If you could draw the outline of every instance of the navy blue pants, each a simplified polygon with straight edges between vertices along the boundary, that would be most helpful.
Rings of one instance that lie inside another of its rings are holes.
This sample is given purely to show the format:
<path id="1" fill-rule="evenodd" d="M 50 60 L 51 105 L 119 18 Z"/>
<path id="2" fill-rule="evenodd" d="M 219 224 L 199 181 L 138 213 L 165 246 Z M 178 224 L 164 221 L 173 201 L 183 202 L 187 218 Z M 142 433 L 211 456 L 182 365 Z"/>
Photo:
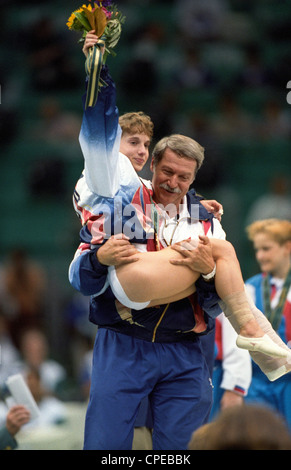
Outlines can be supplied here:
<path id="1" fill-rule="evenodd" d="M 186 450 L 193 431 L 207 421 L 211 407 L 212 397 L 212 388 L 208 366 L 201 351 L 200 341 L 179 343 L 153 343 L 101 328 L 97 332 L 93 357 L 93 368 L 89 403 L 86 416 L 84 450 L 130 450 L 132 445 L 134 426 L 140 403 L 143 398 L 149 396 L 153 417 L 153 450 Z"/>

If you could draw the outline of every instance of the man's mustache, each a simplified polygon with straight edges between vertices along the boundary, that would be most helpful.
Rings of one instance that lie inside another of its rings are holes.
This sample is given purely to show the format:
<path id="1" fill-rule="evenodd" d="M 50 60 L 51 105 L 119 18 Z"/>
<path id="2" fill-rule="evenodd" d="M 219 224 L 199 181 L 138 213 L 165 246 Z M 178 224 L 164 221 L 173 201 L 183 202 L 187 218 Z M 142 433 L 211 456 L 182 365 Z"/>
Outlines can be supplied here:
<path id="1" fill-rule="evenodd" d="M 182 191 L 178 188 L 171 188 L 166 184 L 163 183 L 159 185 L 159 187 L 164 189 L 168 191 L 169 192 L 177 194 L 180 194 L 181 192 Z"/>

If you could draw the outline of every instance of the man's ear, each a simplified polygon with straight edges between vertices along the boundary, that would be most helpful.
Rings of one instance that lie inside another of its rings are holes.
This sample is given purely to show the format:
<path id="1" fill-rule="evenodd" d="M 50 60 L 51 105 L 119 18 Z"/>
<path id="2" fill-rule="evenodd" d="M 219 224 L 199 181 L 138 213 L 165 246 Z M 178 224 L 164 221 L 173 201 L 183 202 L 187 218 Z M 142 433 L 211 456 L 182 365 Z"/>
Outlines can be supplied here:
<path id="1" fill-rule="evenodd" d="M 154 160 L 152 156 L 150 165 L 150 169 L 153 173 L 154 169 Z"/>

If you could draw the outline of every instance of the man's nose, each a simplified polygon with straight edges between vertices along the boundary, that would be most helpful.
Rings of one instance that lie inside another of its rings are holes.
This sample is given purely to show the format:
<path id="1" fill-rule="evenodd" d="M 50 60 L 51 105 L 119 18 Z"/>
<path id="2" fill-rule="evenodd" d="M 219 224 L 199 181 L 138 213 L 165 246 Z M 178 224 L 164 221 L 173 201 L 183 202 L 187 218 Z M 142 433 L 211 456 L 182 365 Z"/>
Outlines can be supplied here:
<path id="1" fill-rule="evenodd" d="M 175 175 L 173 175 L 168 178 L 168 186 L 172 188 L 176 188 L 178 185 L 177 176 Z"/>

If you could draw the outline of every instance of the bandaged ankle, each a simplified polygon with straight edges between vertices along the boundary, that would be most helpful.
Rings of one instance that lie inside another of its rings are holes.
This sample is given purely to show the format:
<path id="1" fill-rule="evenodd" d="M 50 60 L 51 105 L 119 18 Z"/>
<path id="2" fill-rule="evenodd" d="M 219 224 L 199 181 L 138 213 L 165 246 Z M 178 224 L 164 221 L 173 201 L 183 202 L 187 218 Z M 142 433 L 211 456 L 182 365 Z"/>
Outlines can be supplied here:
<path id="1" fill-rule="evenodd" d="M 129 308 L 136 310 L 141 310 L 145 308 L 150 304 L 150 300 L 146 302 L 135 302 L 130 300 L 126 294 L 117 276 L 116 271 L 114 266 L 110 266 L 108 269 L 108 278 L 109 284 L 115 296 L 119 301 L 121 304 Z"/>
<path id="2" fill-rule="evenodd" d="M 238 334 L 243 326 L 251 320 L 254 320 L 254 317 L 251 311 L 248 301 L 247 297 L 244 291 L 238 291 L 240 292 L 235 292 L 223 298 L 223 300 L 219 302 L 221 309 L 223 310 L 224 314 L 231 324 Z"/>
<path id="3" fill-rule="evenodd" d="M 251 311 L 247 297 L 245 291 L 240 291 L 231 294 L 224 298 L 219 303 L 226 317 L 230 322 L 237 333 L 238 333 L 245 324 L 254 319 L 254 317 Z"/>

